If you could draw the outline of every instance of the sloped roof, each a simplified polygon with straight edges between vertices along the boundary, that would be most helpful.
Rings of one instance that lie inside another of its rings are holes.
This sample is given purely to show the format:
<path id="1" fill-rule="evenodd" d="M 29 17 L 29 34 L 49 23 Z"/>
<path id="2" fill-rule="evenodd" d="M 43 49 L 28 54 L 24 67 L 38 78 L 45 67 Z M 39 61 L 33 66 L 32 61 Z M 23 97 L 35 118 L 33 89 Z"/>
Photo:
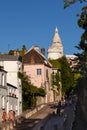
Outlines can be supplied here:
<path id="1" fill-rule="evenodd" d="M 7 85 L 16 89 L 18 88 L 13 85 L 9 83 L 7 83 Z"/>
<path id="2" fill-rule="evenodd" d="M 0 56 L 0 61 L 18 61 L 16 60 L 22 61 L 22 60 L 21 56 L 16 56 L 10 55 L 6 55 L 4 56 Z"/>
<path id="3" fill-rule="evenodd" d="M 51 67 L 51 65 L 46 59 L 43 55 L 33 48 L 31 49 L 24 55 L 22 60 L 23 64 L 43 64 L 47 66 Z"/>
<path id="4" fill-rule="evenodd" d="M 3 72 L 7 73 L 6 69 L 5 71 L 0 65 L 0 72 Z"/>

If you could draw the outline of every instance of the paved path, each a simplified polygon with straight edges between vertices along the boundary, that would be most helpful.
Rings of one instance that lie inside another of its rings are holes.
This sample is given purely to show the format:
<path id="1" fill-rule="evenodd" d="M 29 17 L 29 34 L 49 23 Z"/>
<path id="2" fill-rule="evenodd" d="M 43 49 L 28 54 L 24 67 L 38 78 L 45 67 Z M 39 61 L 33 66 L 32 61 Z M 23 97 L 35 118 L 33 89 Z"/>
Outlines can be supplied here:
<path id="1" fill-rule="evenodd" d="M 42 110 L 38 111 L 36 114 L 32 115 L 29 119 L 25 119 L 22 123 L 17 125 L 13 130 L 71 130 L 73 118 L 73 114 L 74 106 L 72 103 L 72 105 L 68 105 L 65 107 L 64 108 L 65 111 L 64 112 L 61 116 L 56 115 L 58 114 L 53 114 L 53 113 L 55 109 L 56 108 L 51 108 L 50 105 L 45 106 Z"/>
<path id="2" fill-rule="evenodd" d="M 72 130 L 72 124 L 74 120 L 74 115 L 75 117 L 74 113 L 75 105 L 73 103 L 72 105 L 68 105 L 65 109 L 65 112 L 67 116 L 67 119 L 65 123 L 65 128 L 64 126 L 65 129 L 63 130 Z"/>
<path id="3" fill-rule="evenodd" d="M 63 115 L 59 116 L 57 114 L 55 115 L 51 115 L 49 120 L 44 124 L 42 122 L 42 127 L 43 129 L 41 130 L 71 130 L 72 128 L 72 123 L 74 119 L 74 114 L 73 116 L 74 108 L 74 104 L 67 106 L 63 109 L 65 109 L 65 113 L 64 111 Z M 40 130 L 40 127 L 39 129 L 36 128 L 36 129 L 33 130 Z"/>
<path id="4" fill-rule="evenodd" d="M 56 114 L 50 114 L 48 120 L 43 122 L 43 119 L 42 122 L 38 123 L 33 129 L 34 130 L 71 130 L 72 128 L 72 124 L 74 117 L 73 112 L 74 114 L 74 104 L 70 105 L 68 105 L 64 108 L 65 112 L 60 116 Z"/>
<path id="5" fill-rule="evenodd" d="M 31 130 L 39 123 L 43 120 L 43 121 L 46 120 L 45 118 L 47 118 L 48 115 L 50 114 L 53 113 L 54 109 L 50 107 L 50 105 L 47 105 L 43 108 L 41 110 L 34 114 L 29 118 L 28 119 L 24 119 L 22 122 L 22 123 L 18 124 L 13 130 Z M 44 119 L 44 120 L 43 119 Z"/>

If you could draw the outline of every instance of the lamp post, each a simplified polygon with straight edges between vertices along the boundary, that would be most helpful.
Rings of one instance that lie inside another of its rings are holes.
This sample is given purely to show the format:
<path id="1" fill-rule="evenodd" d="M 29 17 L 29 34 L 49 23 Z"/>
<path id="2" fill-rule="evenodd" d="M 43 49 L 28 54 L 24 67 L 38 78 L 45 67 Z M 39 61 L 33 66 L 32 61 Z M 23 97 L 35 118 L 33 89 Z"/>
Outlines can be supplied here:
<path id="1" fill-rule="evenodd" d="M 52 76 L 53 78 L 52 78 L 53 90 L 53 99 L 55 102 L 55 93 L 54 84 L 54 72 L 53 70 Z"/>
<path id="2" fill-rule="evenodd" d="M 61 71 L 62 70 L 58 69 L 59 75 L 59 87 L 60 99 L 61 101 L 62 95 L 62 89 L 61 76 Z"/>

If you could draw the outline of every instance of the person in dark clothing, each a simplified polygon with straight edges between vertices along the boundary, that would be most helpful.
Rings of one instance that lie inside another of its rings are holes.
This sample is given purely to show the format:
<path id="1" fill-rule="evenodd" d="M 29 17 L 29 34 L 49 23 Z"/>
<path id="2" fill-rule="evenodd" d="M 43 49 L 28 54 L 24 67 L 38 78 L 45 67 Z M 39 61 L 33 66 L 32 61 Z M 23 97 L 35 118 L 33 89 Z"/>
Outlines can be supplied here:
<path id="1" fill-rule="evenodd" d="M 58 107 L 62 108 L 61 107 L 61 101 L 58 102 Z"/>
<path id="2" fill-rule="evenodd" d="M 57 113 L 60 117 L 60 113 L 61 105 L 61 101 L 58 102 L 57 111 Z"/>
<path id="3" fill-rule="evenodd" d="M 57 111 L 57 113 L 60 117 L 60 108 L 58 106 Z"/>

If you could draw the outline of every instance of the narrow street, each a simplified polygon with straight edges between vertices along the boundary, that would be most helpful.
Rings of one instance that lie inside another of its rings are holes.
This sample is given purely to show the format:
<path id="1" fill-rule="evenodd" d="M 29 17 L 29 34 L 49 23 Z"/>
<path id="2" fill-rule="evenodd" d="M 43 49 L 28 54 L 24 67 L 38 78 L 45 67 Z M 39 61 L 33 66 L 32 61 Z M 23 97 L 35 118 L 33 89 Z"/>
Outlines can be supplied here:
<path id="1" fill-rule="evenodd" d="M 54 113 L 55 109 L 55 107 L 52 107 L 49 105 L 46 106 L 39 111 L 33 115 L 28 119 L 25 119 L 21 122 L 23 123 L 18 124 L 13 130 L 71 130 L 72 128 L 72 124 L 74 116 L 74 104 L 70 104 L 72 105 L 68 105 L 64 107 L 63 106 L 63 110 L 62 108 L 61 111 L 64 110 L 63 114 L 62 112 L 60 116 L 59 115 Z"/>
<path id="2" fill-rule="evenodd" d="M 23 120 L 22 123 L 17 124 L 17 126 L 12 130 L 26 130 L 24 129 L 29 130 L 33 130 L 37 124 L 42 124 L 40 123 L 46 121 L 49 117 L 50 114 L 53 113 L 54 109 L 49 106 L 51 105 L 46 105 L 46 106 L 36 113 L 31 116 L 30 118 L 26 119 Z"/>
<path id="3" fill-rule="evenodd" d="M 51 114 L 49 120 L 48 121 L 44 123 L 42 122 L 39 127 L 39 124 L 37 124 L 35 128 L 32 130 L 71 130 L 72 128 L 72 124 L 74 117 L 74 113 L 73 115 L 74 111 L 74 105 L 73 104 L 69 106 L 66 106 L 64 109 L 64 113 L 61 115 L 60 116 L 56 114 Z M 39 129 L 42 127 L 44 129 Z"/>

